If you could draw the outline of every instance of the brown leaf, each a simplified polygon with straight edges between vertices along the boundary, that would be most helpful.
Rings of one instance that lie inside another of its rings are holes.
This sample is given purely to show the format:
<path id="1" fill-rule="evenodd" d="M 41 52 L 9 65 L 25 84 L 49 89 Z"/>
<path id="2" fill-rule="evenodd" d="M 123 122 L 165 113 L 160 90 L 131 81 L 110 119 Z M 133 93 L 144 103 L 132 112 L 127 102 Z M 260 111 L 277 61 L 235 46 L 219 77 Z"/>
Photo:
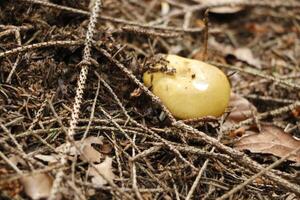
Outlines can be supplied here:
<path id="1" fill-rule="evenodd" d="M 34 155 L 34 157 L 45 162 L 48 162 L 50 164 L 57 163 L 59 160 L 60 159 L 59 156 L 55 155 L 50 155 L 36 154 L 38 155 Z"/>
<path id="2" fill-rule="evenodd" d="M 106 182 L 108 181 L 104 180 L 106 179 L 112 181 L 113 181 L 115 175 L 113 174 L 112 169 L 112 158 L 108 157 L 106 157 L 104 161 L 102 163 L 95 165 L 97 169 L 98 170 L 91 166 L 89 166 L 88 172 L 88 176 L 91 176 L 92 178 L 92 183 L 100 187 L 108 183 Z M 97 170 L 102 174 L 105 178 L 105 179 L 97 172 Z"/>
<path id="3" fill-rule="evenodd" d="M 235 130 L 230 132 L 229 135 L 231 138 L 234 138 L 243 136 L 245 134 L 246 130 L 247 127 L 241 127 Z"/>
<path id="4" fill-rule="evenodd" d="M 47 174 L 41 173 L 37 174 L 36 174 L 29 176 L 28 176 L 21 178 L 21 181 L 24 187 L 25 193 L 30 197 L 33 199 L 38 199 L 45 198 L 49 197 L 51 190 L 53 182 L 53 181 L 52 177 Z"/>
<path id="5" fill-rule="evenodd" d="M 245 8 L 242 6 L 222 6 L 218 7 L 212 8 L 209 10 L 209 12 L 219 14 L 232 14 L 237 13 L 243 10 Z"/>
<path id="6" fill-rule="evenodd" d="M 104 143 L 101 147 L 100 152 L 104 154 L 108 154 L 112 152 L 113 148 L 111 144 L 109 143 Z"/>
<path id="7" fill-rule="evenodd" d="M 208 41 L 210 46 L 211 46 L 216 50 L 217 50 L 223 54 L 224 55 L 232 55 L 237 59 L 244 62 L 248 63 L 250 65 L 254 66 L 258 68 L 261 68 L 261 61 L 257 58 L 255 58 L 251 49 L 245 47 L 241 48 L 234 48 L 230 46 L 222 44 L 218 42 L 213 38 L 210 38 Z"/>
<path id="8" fill-rule="evenodd" d="M 102 159 L 102 154 L 93 148 L 92 146 L 89 145 L 85 146 L 84 147 L 82 150 L 82 153 L 84 154 L 80 155 L 80 159 L 84 161 L 91 162 L 100 162 L 101 157 Z"/>
<path id="9" fill-rule="evenodd" d="M 103 137 L 100 137 L 90 136 L 81 141 L 82 140 L 75 141 L 75 145 L 79 148 L 81 148 L 81 150 L 84 155 L 81 155 L 80 152 L 78 152 L 75 146 L 72 146 L 70 150 L 70 155 L 76 155 L 76 154 L 80 155 L 80 159 L 84 161 L 96 162 L 100 162 L 101 157 L 102 159 L 102 154 L 98 151 L 93 148 L 92 145 L 92 144 L 96 144 L 103 145 Z M 66 147 L 66 144 L 63 144 L 56 148 L 56 150 L 62 153 L 64 152 L 64 148 Z"/>
<path id="10" fill-rule="evenodd" d="M 253 113 L 256 113 L 257 111 L 256 107 L 246 99 L 238 94 L 232 93 L 231 94 L 231 95 L 228 107 L 232 108 L 231 109 L 231 112 L 228 117 L 227 120 L 237 123 L 241 121 L 245 120 L 253 116 Z"/>
<path id="11" fill-rule="evenodd" d="M 235 56 L 237 59 L 245 62 L 251 65 L 256 67 L 261 68 L 261 63 L 259 59 L 255 58 L 252 52 L 249 48 L 236 48 L 238 49 L 234 49 L 231 54 Z"/>
<path id="12" fill-rule="evenodd" d="M 138 97 L 142 94 L 142 90 L 140 88 L 136 88 L 132 93 L 131 91 L 130 97 Z"/>
<path id="13" fill-rule="evenodd" d="M 249 130 L 248 134 L 243 136 L 239 141 L 235 143 L 235 148 L 239 150 L 248 150 L 254 153 L 265 153 L 272 154 L 279 157 L 282 157 L 294 150 L 300 146 L 300 141 L 295 139 L 289 134 L 285 132 L 279 128 L 272 125 L 262 125 L 261 129 L 261 133 L 258 133 L 250 131 Z M 288 160 L 294 161 L 300 164 L 300 151 L 296 155 L 289 156 Z"/>
<path id="14" fill-rule="evenodd" d="M 13 164 L 17 166 L 19 164 L 23 166 L 26 166 L 26 164 L 25 160 L 18 155 L 12 155 L 9 159 Z"/>
<path id="15" fill-rule="evenodd" d="M 212 13 L 221 14 L 232 14 L 237 13 L 241 11 L 246 7 L 242 6 L 219 6 L 217 7 L 213 7 L 208 10 Z M 217 5 L 218 4 L 222 4 L 228 2 L 230 2 L 227 0 L 214 0 L 213 3 Z M 209 4 L 213 1 L 209 0 L 195 0 L 198 2 L 202 4 Z M 233 1 L 231 0 L 230 0 L 231 3 Z"/>

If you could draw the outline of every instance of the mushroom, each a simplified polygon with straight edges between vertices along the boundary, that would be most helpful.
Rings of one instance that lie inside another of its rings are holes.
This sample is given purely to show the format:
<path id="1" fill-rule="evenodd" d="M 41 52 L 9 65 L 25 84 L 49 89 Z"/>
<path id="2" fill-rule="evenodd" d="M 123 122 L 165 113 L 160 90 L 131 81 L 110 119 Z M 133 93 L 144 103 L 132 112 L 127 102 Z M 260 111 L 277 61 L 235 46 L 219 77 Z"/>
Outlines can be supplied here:
<path id="1" fill-rule="evenodd" d="M 230 95 L 230 84 L 225 74 L 215 66 L 196 60 L 168 54 L 169 55 L 162 55 L 167 62 L 166 66 L 160 63 L 156 64 L 152 69 L 145 72 L 143 78 L 144 84 L 151 89 L 154 94 L 158 97 L 174 116 L 180 119 L 188 119 L 199 118 L 207 116 L 213 116 L 217 117 L 223 114 L 228 104 Z"/>

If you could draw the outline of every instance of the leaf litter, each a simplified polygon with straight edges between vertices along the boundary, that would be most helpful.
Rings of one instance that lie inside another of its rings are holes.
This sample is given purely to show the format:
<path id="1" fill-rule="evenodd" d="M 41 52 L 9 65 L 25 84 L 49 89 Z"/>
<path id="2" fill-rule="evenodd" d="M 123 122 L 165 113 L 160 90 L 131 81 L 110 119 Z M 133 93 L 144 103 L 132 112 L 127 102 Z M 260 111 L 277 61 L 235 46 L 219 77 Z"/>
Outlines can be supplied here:
<path id="1" fill-rule="evenodd" d="M 82 140 L 77 141 L 76 140 L 70 149 L 70 150 L 69 154 L 72 156 L 79 155 L 81 160 L 89 162 L 100 162 L 101 158 L 102 158 L 102 154 L 93 147 L 92 144 L 93 144 L 103 145 L 103 137 L 100 137 L 90 136 L 81 141 Z M 58 152 L 63 153 L 66 146 L 66 144 L 63 144 L 56 148 L 56 149 Z M 78 147 L 81 151 L 82 152 L 78 151 Z"/>
<path id="2" fill-rule="evenodd" d="M 215 38 L 210 38 L 208 41 L 211 46 L 216 50 L 217 50 L 226 56 L 231 55 L 235 57 L 237 59 L 241 61 L 245 62 L 254 67 L 261 69 L 262 65 L 260 59 L 254 56 L 252 50 L 246 47 L 241 47 L 237 48 L 231 47 L 233 46 L 225 45 L 221 44 L 214 39 Z"/>
<path id="3" fill-rule="evenodd" d="M 103 0 L 103 6 L 101 10 L 101 22 L 96 25 L 97 33 L 94 38 L 92 58 L 102 67 L 94 67 L 89 73 L 76 134 L 76 145 L 81 151 L 72 147 L 67 161 L 64 179 L 60 185 L 65 199 L 79 199 L 81 193 L 85 199 L 101 198 L 106 199 L 120 198 L 122 191 L 134 198 L 139 196 L 151 199 L 167 199 L 186 198 L 187 193 L 195 183 L 196 187 L 190 199 L 216 199 L 244 181 L 253 174 L 253 169 L 246 165 L 235 165 L 240 162 L 229 154 L 216 148 L 214 158 L 210 160 L 206 168 L 202 168 L 207 159 L 201 152 L 211 148 L 211 143 L 201 140 L 186 130 L 179 129 L 166 119 L 159 119 L 163 114 L 159 105 L 152 102 L 148 95 L 118 69 L 113 61 L 121 63 L 137 80 L 142 80 L 142 68 L 155 53 L 175 53 L 182 56 L 191 58 L 196 51 L 204 52 L 203 30 L 205 26 L 204 19 L 205 9 L 199 9 L 199 5 L 196 1 L 156 1 L 142 0 L 138 4 L 134 1 Z M 79 72 L 82 55 L 82 43 L 86 30 L 90 8 L 95 1 L 49 1 L 45 4 L 25 0 L 18 4 L 13 1 L 3 1 L 0 5 L 0 39 L 1 46 L 0 85 L 0 115 L 1 129 L 0 142 L 7 142 L 6 146 L 1 144 L 1 152 L 7 157 L 14 156 L 16 148 L 11 136 L 7 136 L 7 130 L 15 137 L 25 154 L 36 161 L 42 161 L 42 166 L 27 161 L 23 163 L 22 158 L 12 157 L 11 162 L 25 172 L 33 171 L 32 178 L 37 180 L 26 180 L 19 188 L 16 181 L 4 182 L 19 176 L 4 160 L 0 159 L 0 177 L 0 186 L 14 184 L 18 190 L 12 189 L 12 193 L 19 198 L 38 198 L 49 195 L 48 191 L 55 176 L 60 168 L 56 168 L 65 147 L 63 131 L 46 105 L 41 115 L 37 116 L 49 92 L 55 94 L 52 100 L 54 108 L 62 122 L 67 124 L 70 119 L 70 108 L 74 101 L 74 93 Z M 230 105 L 227 121 L 231 120 L 230 126 L 235 126 L 248 119 L 255 119 L 263 112 L 279 109 L 283 103 L 269 103 L 258 98 L 264 96 L 276 99 L 289 99 L 297 103 L 300 94 L 292 87 L 280 84 L 280 80 L 286 80 L 294 84 L 300 84 L 297 65 L 300 56 L 297 56 L 299 27 L 297 19 L 291 23 L 288 19 L 299 16 L 297 2 L 272 4 L 260 0 L 258 5 L 246 7 L 245 12 L 233 11 L 234 5 L 211 7 L 210 10 L 219 7 L 221 14 L 211 14 L 209 20 L 207 61 L 240 67 L 239 79 L 232 89 L 238 96 Z M 244 144 L 238 149 L 262 158 L 268 153 L 279 157 L 294 148 L 296 143 L 290 137 L 299 133 L 298 123 L 299 115 L 297 108 L 292 108 L 242 126 L 243 134 L 230 136 L 230 144 Z M 294 195 L 291 189 L 268 177 L 272 184 L 264 185 L 249 184 L 237 193 L 232 195 L 231 199 L 270 199 L 275 198 L 286 199 Z M 218 138 L 218 118 L 213 123 L 195 120 L 191 125 L 204 132 L 210 137 Z M 101 88 L 94 111 L 94 119 L 89 119 L 98 79 L 93 72 L 98 73 L 111 87 L 114 94 L 107 90 Z M 136 137 L 135 144 L 139 152 L 135 172 L 129 164 L 131 160 L 124 153 L 132 152 L 132 144 L 126 137 Z M 13 54 L 5 54 L 10 50 L 49 41 L 55 45 L 14 51 Z M 281 170 L 288 177 L 294 176 L 293 172 L 299 169 L 288 161 Z M 44 193 L 31 192 L 41 177 L 46 180 Z M 242 71 L 249 65 L 258 69 L 259 75 L 250 75 Z M 80 141 L 90 121 L 89 133 L 91 141 Z M 265 121 L 273 123 L 280 122 L 283 126 L 265 128 Z M 113 182 L 117 189 L 111 185 L 103 190 L 94 188 L 108 183 L 106 180 Z M 198 182 L 197 175 L 191 167 L 205 170 Z M 122 109 L 126 110 L 130 116 L 138 122 L 138 126 L 130 122 Z M 257 95 L 252 104 L 242 95 Z M 112 57 L 110 62 L 99 49 L 104 48 Z M 100 176 L 86 161 L 97 167 L 105 177 Z M 113 118 L 109 119 L 100 112 L 99 105 Z M 261 133 L 249 128 L 260 124 L 262 129 Z M 286 125 L 293 126 L 289 134 L 282 131 Z M 36 176 L 35 170 L 49 170 L 49 174 L 43 173 Z M 130 34 L 121 27 L 135 26 Z M 76 189 L 71 188 L 64 182 L 71 180 Z M 259 141 L 273 138 L 273 142 L 263 144 Z M 47 3 L 59 2 L 49 10 Z M 289 159 L 297 164 L 298 154 Z M 32 137 L 32 133 L 38 134 L 44 141 Z M 230 164 L 222 158 L 230 155 Z M 69 40 L 81 43 L 70 46 Z M 177 32 L 182 33 L 180 37 L 172 37 Z M 221 67 L 228 75 L 232 71 Z M 276 78 L 271 81 L 264 74 Z M 56 40 L 60 40 L 64 45 L 57 45 Z M 174 151 L 173 146 L 180 149 L 179 153 Z M 28 196 L 20 192 L 23 187 Z M 5 81 L 11 72 L 10 82 Z M 117 128 L 112 120 L 118 124 L 122 131 Z M 220 3 L 208 1 L 202 4 Z M 117 166 L 111 163 L 117 158 Z M 287 180 L 286 176 L 278 176 L 283 180 Z M 169 37 L 160 37 L 161 32 Z M 271 134 L 274 128 L 279 133 Z M 288 16 L 285 11 L 289 3 Z M 60 5 L 77 9 L 66 9 Z M 261 168 L 266 166 L 259 160 Z M 0 198 L 6 195 L 0 191 Z M 148 134 L 147 129 L 156 134 Z M 100 139 L 95 135 L 101 135 L 104 139 Z M 156 145 L 163 146 L 157 150 Z M 286 142 L 281 141 L 287 136 Z M 93 197 L 89 190 L 93 190 Z"/>
<path id="4" fill-rule="evenodd" d="M 283 157 L 294 150 L 300 147 L 300 140 L 296 140 L 291 134 L 285 132 L 281 129 L 272 125 L 261 125 L 261 132 L 246 131 L 246 132 L 234 145 L 236 149 L 243 150 L 248 150 L 254 153 L 261 153 L 272 154 L 279 157 Z M 289 156 L 288 160 L 296 162 L 298 164 L 300 164 L 300 151 L 296 155 Z"/>
<path id="5" fill-rule="evenodd" d="M 227 117 L 227 121 L 237 123 L 252 117 L 257 113 L 257 110 L 255 106 L 246 99 L 240 95 L 235 93 L 231 93 L 230 99 L 228 107 L 230 109 L 229 113 L 230 112 L 229 116 Z"/>
<path id="6" fill-rule="evenodd" d="M 95 184 L 96 187 L 101 187 L 109 182 L 106 181 L 114 182 L 113 181 L 113 180 L 115 176 L 112 170 L 112 161 L 113 159 L 107 156 L 103 162 L 95 165 L 95 169 L 93 166 L 89 166 L 88 171 L 88 176 L 92 176 L 91 180 L 93 184 Z M 100 173 L 102 174 L 99 174 Z"/>
<path id="7" fill-rule="evenodd" d="M 285 133 L 282 129 L 271 124 L 260 124 L 261 131 L 257 131 L 251 130 L 249 126 L 244 126 L 236 130 L 231 133 L 231 137 L 242 136 L 234 144 L 234 148 L 241 150 L 248 150 L 253 153 L 272 154 L 279 157 L 283 157 L 294 150 L 296 150 L 300 145 L 300 140 L 295 139 L 291 134 Z M 235 93 L 232 92 L 229 104 L 230 112 L 228 116 L 224 125 L 227 126 L 231 126 L 247 119 L 255 117 L 257 110 L 253 104 L 243 97 Z M 293 161 L 300 164 L 300 151 L 296 155 L 289 156 L 288 160 Z"/>
<path id="8" fill-rule="evenodd" d="M 23 177 L 22 176 L 21 181 L 25 189 L 26 194 L 33 199 L 38 199 L 45 198 L 49 197 L 52 186 L 53 181 L 52 177 L 45 173 L 41 173 Z M 75 141 L 74 146 L 71 147 L 70 152 L 70 156 L 80 155 L 80 159 L 87 162 L 99 163 L 101 159 L 104 155 L 91 146 L 94 144 L 103 145 L 103 137 L 90 136 L 81 141 Z M 107 184 L 107 180 L 112 182 L 114 177 L 112 170 L 112 158 L 106 157 L 104 161 L 99 164 L 95 164 L 96 169 L 89 165 L 88 174 L 90 176 L 92 176 L 92 182 L 100 187 Z M 58 154 L 46 155 L 38 154 L 34 156 L 34 157 L 45 162 L 52 164 L 58 163 L 60 158 Z M 11 161 L 15 164 L 21 163 L 25 164 L 23 159 L 17 156 L 12 156 Z M 63 153 L 66 144 L 63 144 L 56 148 L 57 152 Z M 110 150 L 109 145 L 106 144 L 104 152 L 109 153 Z M 106 178 L 104 178 L 97 172 L 99 171 Z M 81 149 L 81 152 L 77 150 L 77 147 Z M 68 158 L 72 161 L 72 156 Z"/>
<path id="9" fill-rule="evenodd" d="M 49 175 L 45 173 L 40 173 L 36 174 L 33 174 L 29 176 L 26 176 L 21 178 L 21 183 L 23 184 L 25 191 L 26 194 L 31 198 L 35 200 L 49 197 L 53 183 L 53 178 Z"/>

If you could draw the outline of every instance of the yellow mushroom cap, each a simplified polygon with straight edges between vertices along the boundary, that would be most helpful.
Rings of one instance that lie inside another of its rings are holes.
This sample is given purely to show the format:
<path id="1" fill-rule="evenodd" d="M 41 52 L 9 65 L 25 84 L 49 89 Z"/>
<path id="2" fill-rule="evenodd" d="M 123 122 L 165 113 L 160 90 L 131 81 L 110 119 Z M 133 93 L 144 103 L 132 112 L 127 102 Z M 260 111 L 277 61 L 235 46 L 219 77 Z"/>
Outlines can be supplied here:
<path id="1" fill-rule="evenodd" d="M 143 78 L 144 83 L 147 87 L 151 87 L 152 92 L 161 99 L 161 100 L 174 116 L 180 119 L 187 119 L 198 118 L 206 116 L 215 116 L 217 117 L 223 114 L 228 104 L 230 95 L 230 84 L 225 74 L 221 70 L 214 66 L 197 60 L 184 58 L 179 56 L 169 54 L 164 57 L 169 63 L 166 66 L 168 70 L 176 69 L 176 72 L 172 73 L 173 74 L 160 71 L 153 72 L 145 71 Z M 156 64 L 155 68 L 160 69 L 158 68 L 164 67 L 160 64 Z"/>

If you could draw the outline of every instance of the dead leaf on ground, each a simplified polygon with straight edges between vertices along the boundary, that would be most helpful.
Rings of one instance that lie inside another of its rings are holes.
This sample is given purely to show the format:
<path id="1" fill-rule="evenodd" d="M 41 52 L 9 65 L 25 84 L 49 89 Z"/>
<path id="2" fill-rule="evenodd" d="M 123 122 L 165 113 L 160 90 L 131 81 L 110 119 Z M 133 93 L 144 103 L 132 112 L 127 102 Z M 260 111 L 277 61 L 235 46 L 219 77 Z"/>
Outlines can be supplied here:
<path id="1" fill-rule="evenodd" d="M 92 144 L 104 145 L 103 144 L 103 137 L 100 137 L 90 136 L 81 141 L 82 140 L 76 141 L 75 140 L 75 145 L 80 148 L 83 154 L 80 154 L 80 152 L 77 152 L 77 150 L 75 146 L 72 146 L 70 150 L 70 155 L 76 155 L 76 154 L 80 155 L 80 159 L 84 161 L 95 162 L 100 162 L 100 160 L 103 156 L 102 155 L 99 151 L 95 150 L 93 146 L 92 148 Z M 64 150 L 66 146 L 66 144 L 63 144 L 56 148 L 56 150 L 62 153 L 64 153 Z"/>
<path id="2" fill-rule="evenodd" d="M 219 7 L 211 8 L 210 7 L 209 12 L 217 14 L 234 14 L 239 12 L 245 9 L 244 8 L 243 6 L 221 6 Z"/>
<path id="3" fill-rule="evenodd" d="M 49 197 L 51 190 L 53 182 L 53 181 L 52 177 L 47 174 L 43 173 L 38 173 L 40 174 L 36 174 L 29 176 L 28 176 L 21 178 L 21 181 L 24 187 L 25 192 L 30 198 L 34 199 L 38 199 L 45 198 Z"/>
<path id="4" fill-rule="evenodd" d="M 222 126 L 229 129 L 240 122 L 252 117 L 257 111 L 256 107 L 250 102 L 239 94 L 231 93 L 230 99 L 228 107 L 230 113 L 226 119 L 225 123 Z M 231 138 L 240 137 L 245 134 L 245 131 L 250 127 L 246 126 L 244 126 L 230 132 L 229 131 L 229 135 Z"/>
<path id="5" fill-rule="evenodd" d="M 247 128 L 248 129 L 250 128 L 246 126 L 245 127 L 241 127 L 235 130 L 231 131 L 230 131 L 228 135 L 232 138 L 235 138 L 243 136 L 246 132 Z M 232 125 L 231 123 L 230 125 Z M 226 122 L 225 123 L 226 125 Z"/>
<path id="6" fill-rule="evenodd" d="M 256 58 L 255 57 L 251 49 L 245 47 L 239 48 L 234 48 L 230 46 L 222 44 L 218 42 L 213 38 L 211 37 L 208 41 L 209 45 L 220 52 L 222 52 L 223 55 L 232 55 L 237 59 L 244 62 L 248 63 L 248 64 L 258 68 L 260 69 L 261 67 L 261 63 L 260 59 Z"/>
<path id="7" fill-rule="evenodd" d="M 106 157 L 104 161 L 102 163 L 95 165 L 97 169 L 97 171 L 94 167 L 90 166 L 89 167 L 88 172 L 88 176 L 91 176 L 92 178 L 91 180 L 93 184 L 100 187 L 106 184 L 108 184 L 107 183 L 106 179 L 110 181 L 113 181 L 115 175 L 113 174 L 112 169 L 112 158 L 108 157 Z M 98 170 L 105 178 L 105 179 L 97 172 Z"/>
<path id="8" fill-rule="evenodd" d="M 17 155 L 13 155 L 8 159 L 16 166 L 19 164 L 23 166 L 26 166 L 26 163 L 24 159 Z"/>
<path id="9" fill-rule="evenodd" d="M 247 119 L 254 116 L 252 115 L 257 112 L 257 110 L 255 106 L 246 99 L 240 95 L 235 93 L 231 93 L 230 99 L 228 107 L 231 108 L 231 111 L 227 119 L 233 122 L 237 123 Z"/>
<path id="10" fill-rule="evenodd" d="M 248 150 L 254 153 L 265 153 L 272 154 L 279 157 L 282 157 L 294 150 L 300 146 L 300 141 L 295 139 L 290 134 L 286 133 L 281 129 L 272 125 L 261 125 L 261 132 L 257 133 L 252 131 L 248 131 L 247 130 L 248 134 L 243 136 L 240 140 L 235 143 L 235 148 L 239 150 Z M 300 163 L 300 151 L 296 155 L 289 156 L 288 160 L 293 161 Z"/>
<path id="11" fill-rule="evenodd" d="M 42 161 L 47 162 L 50 164 L 53 164 L 58 162 L 60 158 L 59 157 L 58 155 L 54 155 L 54 154 L 49 155 L 37 154 L 38 155 L 34 155 L 34 157 Z"/>
<path id="12" fill-rule="evenodd" d="M 100 149 L 100 152 L 104 154 L 108 154 L 112 152 L 113 148 L 113 147 L 110 143 L 106 142 L 104 142 Z"/>
<path id="13" fill-rule="evenodd" d="M 140 88 L 136 88 L 133 92 L 130 93 L 130 97 L 134 98 L 132 97 L 138 97 L 142 94 L 142 90 Z"/>
<path id="14" fill-rule="evenodd" d="M 245 9 L 245 7 L 243 6 L 219 6 L 217 7 L 213 7 L 208 10 L 212 13 L 219 14 L 232 14 L 237 13 Z M 214 0 L 213 2 L 215 5 L 220 4 L 226 3 L 228 2 L 233 3 L 234 1 L 239 2 L 241 2 L 238 0 Z M 211 0 L 198 0 L 196 1 L 202 4 L 208 4 L 212 2 Z"/>
<path id="15" fill-rule="evenodd" d="M 236 58 L 249 64 L 256 67 L 261 68 L 261 63 L 259 59 L 255 58 L 252 51 L 248 48 L 237 48 L 232 51 L 232 53 L 228 53 L 234 55 Z"/>

